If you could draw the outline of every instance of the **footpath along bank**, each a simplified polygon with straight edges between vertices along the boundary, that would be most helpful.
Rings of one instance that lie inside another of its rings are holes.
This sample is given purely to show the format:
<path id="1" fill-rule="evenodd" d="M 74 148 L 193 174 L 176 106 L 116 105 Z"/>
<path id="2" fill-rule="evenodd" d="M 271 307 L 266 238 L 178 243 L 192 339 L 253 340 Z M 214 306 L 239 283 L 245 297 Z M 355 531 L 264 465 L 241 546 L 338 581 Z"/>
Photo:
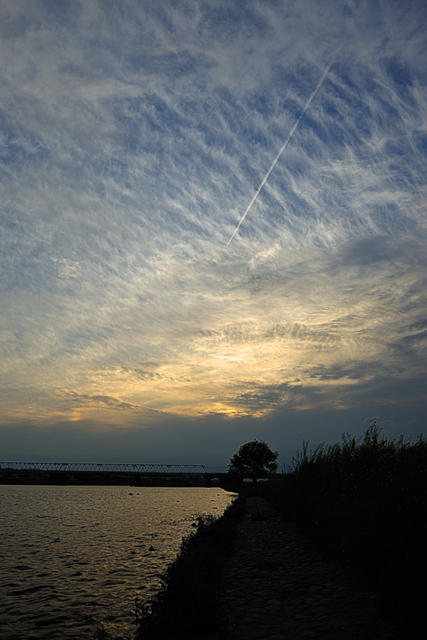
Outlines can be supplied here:
<path id="1" fill-rule="evenodd" d="M 273 509 L 270 504 L 257 495 L 247 499 L 245 512 L 238 524 L 237 544 L 222 573 L 223 594 L 222 602 L 228 613 L 228 622 L 222 631 L 208 636 L 209 640 L 218 640 L 225 638 L 232 640 L 350 640 L 412 640 L 421 637 L 415 632 L 399 628 L 390 619 L 386 611 L 382 611 L 378 598 L 361 576 L 357 575 L 339 563 L 328 561 L 293 522 L 285 522 L 283 516 Z"/>
<path id="2" fill-rule="evenodd" d="M 382 605 L 379 597 L 362 576 L 340 563 L 328 560 L 295 522 L 289 522 L 263 497 L 257 495 L 236 500 L 230 511 L 239 517 L 220 518 L 217 522 L 200 522 L 198 532 L 184 543 L 180 554 L 165 574 L 164 588 L 150 607 L 141 603 L 139 613 L 139 627 L 134 640 L 272 640 L 421 640 L 425 635 L 398 623 Z M 98 635 L 99 640 L 109 636 Z"/>

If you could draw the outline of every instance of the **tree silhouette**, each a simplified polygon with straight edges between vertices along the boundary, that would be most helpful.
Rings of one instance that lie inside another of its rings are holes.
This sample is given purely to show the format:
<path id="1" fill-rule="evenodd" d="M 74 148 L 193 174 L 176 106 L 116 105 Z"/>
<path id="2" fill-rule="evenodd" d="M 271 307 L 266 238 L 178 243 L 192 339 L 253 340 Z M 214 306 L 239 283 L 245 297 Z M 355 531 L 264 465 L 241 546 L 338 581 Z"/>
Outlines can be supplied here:
<path id="1" fill-rule="evenodd" d="M 265 478 L 270 474 L 276 472 L 278 467 L 277 460 L 279 452 L 273 452 L 265 441 L 253 440 L 241 446 L 237 452 L 230 458 L 228 469 L 229 475 L 241 478 L 251 478 L 254 483 L 260 478 Z"/>

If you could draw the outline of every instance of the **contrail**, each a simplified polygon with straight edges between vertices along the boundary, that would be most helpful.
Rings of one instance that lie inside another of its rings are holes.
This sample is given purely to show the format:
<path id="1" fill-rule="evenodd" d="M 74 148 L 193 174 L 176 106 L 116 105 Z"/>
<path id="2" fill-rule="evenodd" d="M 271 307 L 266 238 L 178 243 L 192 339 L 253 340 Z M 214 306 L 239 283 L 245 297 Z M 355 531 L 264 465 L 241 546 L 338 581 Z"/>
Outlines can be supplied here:
<path id="1" fill-rule="evenodd" d="M 286 139 L 265 175 L 253 197 L 241 218 L 236 228 L 230 238 L 226 246 L 227 249 L 237 233 L 245 218 L 251 209 L 258 196 L 268 179 L 271 173 L 283 152 L 287 146 L 294 133 L 310 105 L 323 83 L 337 57 L 341 48 L 340 46 L 334 57 L 324 71 L 319 81 L 306 103 L 302 112 L 297 120 L 292 127 Z"/>

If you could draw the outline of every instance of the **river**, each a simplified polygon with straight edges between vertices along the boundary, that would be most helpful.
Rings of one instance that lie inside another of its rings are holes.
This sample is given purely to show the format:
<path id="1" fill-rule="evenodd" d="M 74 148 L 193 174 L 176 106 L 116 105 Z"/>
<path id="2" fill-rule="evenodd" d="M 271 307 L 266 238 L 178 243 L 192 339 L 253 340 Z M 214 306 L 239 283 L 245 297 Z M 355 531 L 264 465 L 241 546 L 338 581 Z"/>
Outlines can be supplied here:
<path id="1" fill-rule="evenodd" d="M 160 574 L 178 552 L 182 536 L 192 532 L 197 515 L 208 514 L 221 515 L 235 496 L 217 488 L 117 487 L 0 485 L 0 636 L 1 640 L 54 639 L 63 640 L 90 639 L 100 622 L 113 634 L 129 633 L 132 629 L 133 605 L 136 597 L 146 597 L 158 590 Z"/>

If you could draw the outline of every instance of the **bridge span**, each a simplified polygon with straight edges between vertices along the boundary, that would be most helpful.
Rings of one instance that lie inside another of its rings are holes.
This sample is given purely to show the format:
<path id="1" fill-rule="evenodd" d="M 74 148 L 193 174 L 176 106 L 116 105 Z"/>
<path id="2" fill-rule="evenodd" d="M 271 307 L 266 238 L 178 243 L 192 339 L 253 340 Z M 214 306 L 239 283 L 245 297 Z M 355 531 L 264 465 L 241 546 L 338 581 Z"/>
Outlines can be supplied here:
<path id="1" fill-rule="evenodd" d="M 180 479 L 194 482 L 198 480 L 204 481 L 207 486 L 215 478 L 219 479 L 226 475 L 226 470 L 210 469 L 204 465 L 198 464 L 164 464 L 142 463 L 104 463 L 60 462 L 0 462 L 0 482 L 7 483 L 20 482 L 41 484 L 42 483 L 70 484 L 76 482 L 97 483 L 117 481 L 121 484 L 129 484 L 136 485 L 153 481 Z"/>
<path id="2" fill-rule="evenodd" d="M 55 472 L 59 471 L 68 473 L 73 472 L 122 473 L 158 474 L 167 475 L 185 475 L 189 474 L 202 475 L 209 472 L 205 465 L 195 464 L 188 464 L 184 465 L 180 464 L 126 463 L 97 463 L 65 462 L 0 462 L 0 470 L 33 471 Z"/>

